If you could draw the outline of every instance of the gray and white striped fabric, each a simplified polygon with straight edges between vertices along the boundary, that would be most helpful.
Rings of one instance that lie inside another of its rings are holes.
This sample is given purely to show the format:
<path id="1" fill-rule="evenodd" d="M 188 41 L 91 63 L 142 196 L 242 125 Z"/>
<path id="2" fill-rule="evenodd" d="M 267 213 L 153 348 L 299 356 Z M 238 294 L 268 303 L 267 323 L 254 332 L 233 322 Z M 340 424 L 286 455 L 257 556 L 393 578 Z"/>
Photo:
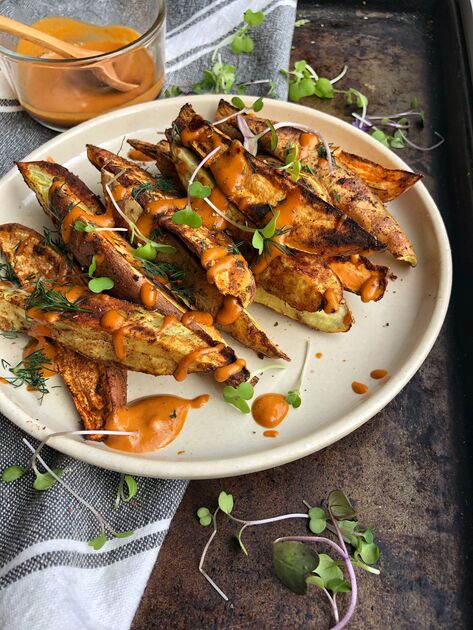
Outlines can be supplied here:
<path id="1" fill-rule="evenodd" d="M 129 628 L 147 581 L 172 518 L 185 490 L 186 481 L 140 479 L 136 499 L 115 511 L 113 507 L 119 476 L 71 459 L 46 447 L 44 457 L 51 467 L 65 468 L 64 479 L 95 506 L 118 531 L 135 530 L 134 537 L 109 540 L 101 550 L 95 551 L 84 542 L 97 535 L 97 521 L 57 484 L 47 492 L 37 492 L 32 488 L 30 476 L 12 483 L 0 482 L 0 628 L 7 630 L 82 630 L 120 630 Z M 166 58 L 168 84 L 191 84 L 200 79 L 203 69 L 211 65 L 210 55 L 217 44 L 242 23 L 243 12 L 248 8 L 265 11 L 265 23 L 254 31 L 255 49 L 251 55 L 235 56 L 225 53 L 245 80 L 272 79 L 278 81 L 278 93 L 283 98 L 286 92 L 285 84 L 278 71 L 288 65 L 297 0 L 214 0 L 174 0 L 168 3 Z M 0 72 L 0 136 L 2 143 L 0 170 L 2 175 L 32 150 L 52 137 L 54 133 L 38 125 L 25 114 Z M 0 471 L 11 464 L 27 464 L 29 453 L 22 441 L 23 433 L 0 415 Z"/>

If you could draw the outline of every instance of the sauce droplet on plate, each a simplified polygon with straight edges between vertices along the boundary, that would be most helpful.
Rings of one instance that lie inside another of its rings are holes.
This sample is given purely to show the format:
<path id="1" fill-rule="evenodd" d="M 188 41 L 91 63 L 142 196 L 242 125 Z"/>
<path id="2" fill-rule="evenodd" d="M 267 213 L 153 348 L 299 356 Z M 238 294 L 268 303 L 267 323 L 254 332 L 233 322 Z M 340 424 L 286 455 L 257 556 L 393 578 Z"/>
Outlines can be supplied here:
<path id="1" fill-rule="evenodd" d="M 352 390 L 357 394 L 364 394 L 368 392 L 369 388 L 367 385 L 359 382 L 354 381 L 353 383 L 352 381 Z"/>
<path id="2" fill-rule="evenodd" d="M 280 433 L 276 430 L 267 430 L 263 432 L 263 436 L 269 438 L 276 438 L 279 434 Z"/>
<path id="3" fill-rule="evenodd" d="M 269 393 L 268 394 L 264 394 L 256 398 L 252 405 L 251 411 L 254 419 L 257 423 L 266 428 L 272 428 L 279 425 L 285 418 L 289 410 L 289 406 L 284 395 Z"/>
<path id="4" fill-rule="evenodd" d="M 179 434 L 183 427 L 189 411 L 201 407 L 209 401 L 209 395 L 202 395 L 190 400 L 170 395 L 155 395 L 136 400 L 128 405 L 119 408 L 107 419 L 106 430 L 134 431 L 137 435 L 123 436 L 108 436 L 105 444 L 114 449 L 136 453 L 153 451 L 164 447 L 174 440 Z"/>
<path id="5" fill-rule="evenodd" d="M 370 372 L 371 379 L 372 378 L 378 380 L 384 378 L 388 375 L 388 371 L 384 369 L 376 369 Z"/>

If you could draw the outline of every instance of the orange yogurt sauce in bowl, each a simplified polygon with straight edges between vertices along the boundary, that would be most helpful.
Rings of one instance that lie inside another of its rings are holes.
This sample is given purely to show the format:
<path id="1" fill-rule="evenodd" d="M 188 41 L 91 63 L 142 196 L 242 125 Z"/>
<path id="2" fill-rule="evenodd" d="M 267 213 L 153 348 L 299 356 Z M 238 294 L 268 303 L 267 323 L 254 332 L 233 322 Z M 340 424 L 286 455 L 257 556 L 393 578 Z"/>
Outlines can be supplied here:
<path id="1" fill-rule="evenodd" d="M 138 86 L 126 92 L 118 91 L 100 81 L 90 67 L 86 67 L 83 60 L 60 60 L 58 56 L 35 44 L 20 39 L 16 52 L 24 56 L 57 60 L 57 62 L 22 62 L 19 71 L 19 98 L 21 103 L 33 117 L 53 127 L 70 127 L 110 110 L 152 100 L 160 93 L 164 78 L 163 72 L 158 72 L 152 54 L 141 45 L 108 60 L 98 61 L 105 66 L 112 63 L 118 77 L 122 80 Z M 105 53 L 117 50 L 127 46 L 142 36 L 138 32 L 125 26 L 117 25 L 103 27 L 62 17 L 47 17 L 31 25 L 35 28 L 70 43 Z"/>

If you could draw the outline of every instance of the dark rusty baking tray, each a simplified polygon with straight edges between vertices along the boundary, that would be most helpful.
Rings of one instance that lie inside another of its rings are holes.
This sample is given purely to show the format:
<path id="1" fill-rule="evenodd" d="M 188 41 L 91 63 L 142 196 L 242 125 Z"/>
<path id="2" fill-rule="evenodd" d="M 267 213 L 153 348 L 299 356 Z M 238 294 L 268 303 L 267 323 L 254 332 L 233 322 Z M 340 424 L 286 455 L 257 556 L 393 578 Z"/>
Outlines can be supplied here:
<path id="1" fill-rule="evenodd" d="M 224 604 L 197 572 L 198 558 L 208 532 L 199 530 L 193 512 L 201 505 L 212 505 L 222 486 L 234 493 L 240 511 L 254 517 L 299 509 L 299 497 L 321 499 L 333 486 L 342 486 L 358 503 L 365 520 L 376 524 L 383 554 L 381 578 L 362 575 L 360 581 L 360 606 L 350 626 L 354 629 L 464 628 L 473 613 L 471 579 L 473 575 L 470 546 L 472 529 L 473 393 L 469 368 L 473 365 L 473 281 L 472 83 L 461 11 L 470 0 L 341 0 L 317 2 L 299 1 L 298 14 L 311 20 L 309 24 L 295 31 L 293 59 L 306 59 L 325 76 L 335 76 L 346 62 L 349 66 L 349 78 L 344 82 L 369 94 L 371 112 L 402 111 L 415 95 L 424 107 L 428 126 L 444 134 L 447 142 L 435 152 L 421 153 L 407 148 L 399 153 L 413 168 L 425 174 L 424 182 L 439 206 L 451 239 L 454 262 L 454 288 L 450 310 L 440 338 L 418 374 L 385 410 L 358 431 L 321 452 L 284 467 L 235 479 L 192 482 L 176 515 L 134 622 L 134 629 L 203 628 L 259 629 L 329 627 L 323 597 L 303 598 L 290 594 L 277 584 L 271 571 L 270 542 L 275 536 L 294 533 L 294 523 L 248 535 L 251 560 L 242 557 L 229 543 L 230 528 L 224 527 L 207 566 L 215 578 L 232 595 L 233 605 Z M 349 113 L 341 102 L 306 99 L 305 104 L 348 119 Z M 435 138 L 426 129 L 418 140 L 426 145 Z"/>

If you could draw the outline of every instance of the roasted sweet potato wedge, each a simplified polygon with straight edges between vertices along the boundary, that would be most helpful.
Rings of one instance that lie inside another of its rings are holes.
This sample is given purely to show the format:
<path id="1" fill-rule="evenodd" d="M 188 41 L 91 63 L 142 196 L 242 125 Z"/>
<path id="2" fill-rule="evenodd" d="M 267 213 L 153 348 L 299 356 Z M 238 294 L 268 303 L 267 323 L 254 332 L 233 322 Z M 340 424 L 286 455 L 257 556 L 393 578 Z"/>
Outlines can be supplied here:
<path id="1" fill-rule="evenodd" d="M 265 152 L 273 154 L 280 160 L 284 160 L 288 152 L 295 146 L 299 147 L 301 163 L 310 170 L 312 174 L 329 192 L 332 204 L 349 217 L 386 247 L 397 259 L 405 261 L 413 266 L 417 265 L 417 259 L 411 242 L 400 226 L 387 210 L 378 196 L 374 194 L 363 180 L 353 172 L 349 170 L 335 158 L 331 169 L 326 159 L 319 156 L 319 143 L 316 135 L 304 133 L 294 127 L 284 127 L 277 130 L 278 142 L 276 149 L 271 151 L 271 134 L 262 135 L 260 145 Z M 268 128 L 265 120 L 251 116 L 245 116 L 250 129 L 255 133 L 259 133 Z M 219 107 L 218 116 L 234 110 L 233 106 Z M 235 126 L 234 118 L 223 125 Z"/>
<path id="2" fill-rule="evenodd" d="M 364 181 L 369 187 L 372 192 L 380 198 L 382 202 L 386 203 L 395 199 L 411 187 L 423 177 L 420 174 L 397 169 L 390 169 L 362 157 L 340 150 L 336 152 L 336 160 L 349 170 L 354 173 Z"/>
<path id="3" fill-rule="evenodd" d="M 204 225 L 198 228 L 190 228 L 186 225 L 179 225 L 173 222 L 172 215 L 186 206 L 188 198 L 178 199 L 153 187 L 150 174 L 134 165 L 128 168 L 128 161 L 100 148 L 88 145 L 88 157 L 96 167 L 101 169 L 106 165 L 106 171 L 114 175 L 124 171 L 111 185 L 113 191 L 119 186 L 120 194 L 117 203 L 127 202 L 132 196 L 142 207 L 144 212 L 137 220 L 138 227 L 147 237 L 155 226 L 160 226 L 172 232 L 181 239 L 200 260 L 209 277 L 223 295 L 233 296 L 239 299 L 243 306 L 247 306 L 253 299 L 255 288 L 254 278 L 245 260 L 238 254 L 233 252 L 233 241 L 224 231 L 210 229 Z M 216 258 L 204 256 L 204 251 L 217 248 L 226 249 L 225 260 L 217 262 Z M 133 187 L 137 188 L 142 183 L 142 190 L 133 194 Z M 148 187 L 143 186 L 144 181 L 148 183 Z M 137 175 L 137 169 L 143 171 Z M 127 194 L 121 194 L 124 188 Z"/>
<path id="4" fill-rule="evenodd" d="M 391 169 L 354 154 L 349 153 L 338 147 L 333 147 L 333 152 L 337 161 L 359 177 L 368 185 L 372 192 L 376 195 L 385 203 L 393 200 L 399 196 L 422 178 L 422 174 L 396 169 Z M 216 114 L 216 121 L 236 112 L 236 108 L 229 102 L 221 98 Z M 233 120 L 219 124 L 221 130 L 230 137 L 240 139 L 240 133 Z"/>
<path id="5" fill-rule="evenodd" d="M 267 224 L 272 216 L 273 207 L 279 211 L 277 228 L 287 230 L 284 240 L 286 245 L 295 249 L 324 256 L 340 255 L 382 249 L 382 245 L 354 221 L 341 212 L 318 197 L 307 187 L 292 181 L 273 168 L 248 153 L 237 139 L 230 142 L 221 132 L 199 116 L 187 105 L 182 108 L 178 118 L 174 121 L 172 133 L 179 133 L 182 144 L 191 148 L 203 158 L 217 147 L 221 148 L 208 163 L 218 186 L 227 198 L 256 225 L 261 227 Z"/>
<path id="6" fill-rule="evenodd" d="M 148 311 L 134 304 L 103 294 L 95 295 L 85 289 L 80 298 L 80 305 L 76 300 L 77 311 L 56 313 L 52 321 L 39 320 L 43 335 L 56 341 L 65 347 L 92 359 L 115 362 L 129 369 L 155 375 L 174 375 L 179 379 L 192 372 L 210 372 L 234 362 L 234 353 L 222 344 L 210 345 L 176 319 L 169 319 L 154 311 Z M 38 321 L 29 308 L 31 301 L 31 293 L 7 287 L 0 287 L 0 329 L 28 332 L 38 326 Z M 101 325 L 102 316 L 111 311 L 118 313 L 122 321 L 121 327 L 113 331 Z M 232 377 L 231 382 L 238 383 L 248 379 L 244 370 Z"/>
<path id="7" fill-rule="evenodd" d="M 59 343 L 54 343 L 54 367 L 68 388 L 85 429 L 96 430 L 103 428 L 108 417 L 118 408 L 126 404 L 127 394 L 127 370 L 116 364 L 92 360 L 64 347 Z M 68 278 L 81 282 L 80 270 L 57 249 L 45 242 L 44 238 L 35 231 L 22 225 L 13 223 L 0 226 L 0 249 L 9 263 L 21 287 L 32 287 L 39 279 L 58 278 L 61 282 Z M 89 439 L 102 439 L 102 436 L 90 436 Z"/>

